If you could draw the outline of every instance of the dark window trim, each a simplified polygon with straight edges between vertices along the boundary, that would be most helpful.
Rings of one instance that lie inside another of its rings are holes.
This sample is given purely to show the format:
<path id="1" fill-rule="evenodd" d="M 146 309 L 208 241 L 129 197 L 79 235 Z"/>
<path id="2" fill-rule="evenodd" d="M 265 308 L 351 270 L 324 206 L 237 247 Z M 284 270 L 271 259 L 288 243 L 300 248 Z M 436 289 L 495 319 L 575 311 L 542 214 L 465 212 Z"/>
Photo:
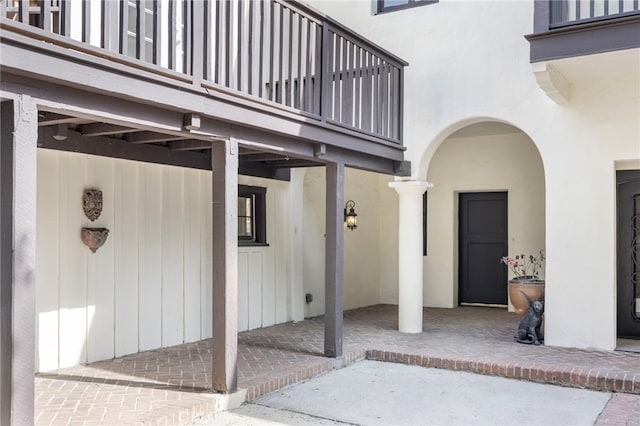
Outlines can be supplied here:
<path id="1" fill-rule="evenodd" d="M 238 196 L 249 197 L 254 197 L 254 218 L 255 238 L 250 240 L 244 240 L 238 237 L 238 246 L 268 246 L 267 240 L 266 223 L 266 195 L 267 189 L 263 187 L 244 185 L 238 185 Z"/>
<path id="2" fill-rule="evenodd" d="M 431 4 L 438 3 L 440 0 L 408 0 L 408 3 L 394 6 L 384 6 L 384 0 L 376 0 L 377 3 L 376 14 L 380 14 L 417 7 L 423 6 Z"/>
<path id="3" fill-rule="evenodd" d="M 427 196 L 428 192 L 424 192 L 423 197 L 423 252 L 423 256 L 427 256 L 427 207 L 428 203 L 427 200 Z"/>

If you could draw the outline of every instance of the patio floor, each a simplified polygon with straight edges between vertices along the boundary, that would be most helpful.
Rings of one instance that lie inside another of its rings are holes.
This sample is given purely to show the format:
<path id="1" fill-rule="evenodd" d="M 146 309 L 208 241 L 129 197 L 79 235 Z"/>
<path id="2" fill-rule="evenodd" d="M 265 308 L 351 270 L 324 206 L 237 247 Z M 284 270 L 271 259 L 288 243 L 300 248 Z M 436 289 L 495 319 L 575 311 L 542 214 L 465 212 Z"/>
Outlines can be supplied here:
<path id="1" fill-rule="evenodd" d="M 348 365 L 366 358 L 376 360 L 467 371 L 569 386 L 616 392 L 598 420 L 599 425 L 618 424 L 640 426 L 640 353 L 622 352 L 604 352 L 517 344 L 513 337 L 519 318 L 503 309 L 468 307 L 445 309 L 424 308 L 424 332 L 420 334 L 402 334 L 397 331 L 397 306 L 377 305 L 344 312 L 344 364 Z M 185 424 L 196 418 L 224 409 L 224 400 L 207 390 L 210 385 L 211 353 L 209 340 L 186 344 L 36 375 L 36 425 L 125 424 Z M 297 323 L 291 323 L 239 333 L 238 383 L 250 400 L 284 386 L 314 377 L 332 369 L 335 360 L 323 357 L 324 327 L 322 316 Z"/>

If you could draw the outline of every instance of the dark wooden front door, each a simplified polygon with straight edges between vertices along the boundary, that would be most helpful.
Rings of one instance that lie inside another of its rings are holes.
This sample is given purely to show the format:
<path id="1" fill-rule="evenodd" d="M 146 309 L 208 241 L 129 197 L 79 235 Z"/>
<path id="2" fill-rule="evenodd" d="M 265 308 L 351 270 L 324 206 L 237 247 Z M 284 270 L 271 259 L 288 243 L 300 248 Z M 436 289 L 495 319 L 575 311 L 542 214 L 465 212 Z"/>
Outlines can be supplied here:
<path id="1" fill-rule="evenodd" d="M 488 192 L 484 193 L 459 193 L 459 303 L 474 303 L 507 305 L 507 274 L 506 269 L 500 262 L 500 258 L 507 255 L 507 192 Z"/>
<path id="2" fill-rule="evenodd" d="M 640 171 L 619 171 L 617 175 L 617 210 L 618 214 L 617 223 L 617 263 L 618 267 L 617 290 L 617 328 L 619 337 L 633 338 L 640 339 L 640 319 L 636 299 L 640 299 Z"/>

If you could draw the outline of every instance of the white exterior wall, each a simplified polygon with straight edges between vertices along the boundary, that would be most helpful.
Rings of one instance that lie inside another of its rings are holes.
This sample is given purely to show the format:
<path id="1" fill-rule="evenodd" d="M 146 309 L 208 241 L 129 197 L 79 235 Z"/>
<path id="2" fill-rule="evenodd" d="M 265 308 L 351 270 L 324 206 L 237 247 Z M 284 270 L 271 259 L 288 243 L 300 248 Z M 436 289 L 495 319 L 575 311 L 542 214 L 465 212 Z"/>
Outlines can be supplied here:
<path id="1" fill-rule="evenodd" d="M 406 159 L 412 162 L 414 179 L 426 180 L 434 163 L 433 157 L 440 144 L 455 131 L 472 123 L 496 120 L 511 124 L 529 136 L 539 151 L 545 172 L 546 308 L 545 344 L 585 348 L 614 349 L 616 342 L 615 170 L 617 164 L 636 165 L 640 155 L 640 85 L 639 81 L 640 55 L 620 66 L 615 66 L 622 53 L 607 53 L 591 59 L 596 66 L 577 66 L 570 78 L 570 100 L 564 105 L 555 104 L 537 85 L 529 59 L 529 44 L 524 36 L 533 32 L 533 1 L 470 1 L 442 0 L 438 3 L 375 16 L 372 12 L 375 2 L 363 1 L 344 2 L 320 0 L 311 4 L 411 63 L 406 70 L 404 140 L 407 147 Z M 438 278 L 452 274 L 450 261 L 435 271 L 427 259 L 428 272 Z M 428 297 L 447 305 L 453 291 L 450 287 Z M 431 237 L 430 254 L 449 248 L 452 240 L 434 241 Z M 601 65 L 615 73 L 601 72 Z M 532 241 L 526 246 L 537 247 Z"/>
<path id="2" fill-rule="evenodd" d="M 358 215 L 358 228 L 352 231 L 344 228 L 344 310 L 380 303 L 380 263 L 381 229 L 386 228 L 380 223 L 381 212 L 379 175 L 372 173 L 347 168 L 345 174 L 345 200 L 352 200 L 356 203 L 355 210 Z M 313 317 L 324 313 L 325 293 L 325 230 L 326 226 L 325 189 L 325 167 L 306 168 L 304 180 L 303 215 L 303 263 L 304 293 L 312 293 L 313 301 L 305 307 L 304 317 Z"/>
<path id="3" fill-rule="evenodd" d="M 537 85 L 529 60 L 529 44 L 523 36 L 533 32 L 533 1 L 476 1 L 442 0 L 435 4 L 374 16 L 375 1 L 315 1 L 311 4 L 411 63 L 405 73 L 405 158 L 413 163 L 412 178 L 433 182 L 429 197 L 429 256 L 425 257 L 424 303 L 435 307 L 456 305 L 455 191 L 508 189 L 511 207 L 526 204 L 513 199 L 528 171 L 480 169 L 475 159 L 466 158 L 468 166 L 454 178 L 446 168 L 454 165 L 463 153 L 450 136 L 457 130 L 476 122 L 499 121 L 512 125 L 529 138 L 542 160 L 536 159 L 536 191 L 544 187 L 544 213 L 535 217 L 539 234 L 510 235 L 510 248 L 529 252 L 545 245 L 547 286 L 545 344 L 602 349 L 615 348 L 616 279 L 615 230 L 615 168 L 640 168 L 640 62 L 617 70 L 615 78 L 595 67 L 571 80 L 570 100 L 562 106 L 551 101 Z M 202 172 L 86 156 L 39 151 L 37 295 L 39 336 L 40 371 L 210 336 L 210 260 L 209 222 L 209 174 Z M 241 178 L 239 183 L 267 185 L 268 247 L 239 249 L 239 328 L 245 329 L 324 313 L 324 168 L 295 171 L 291 184 Z M 386 186 L 390 178 L 347 169 L 345 199 L 354 199 L 360 228 L 345 232 L 345 309 L 380 303 L 397 303 L 398 227 L 398 196 Z M 80 243 L 79 228 L 88 223 L 79 207 L 79 195 L 86 186 L 99 186 L 105 193 L 105 212 L 93 226 L 106 226 L 113 230 L 106 245 L 93 255 Z M 601 63 L 616 64 L 618 53 L 600 55 Z M 313 293 L 314 303 L 303 305 L 304 293 Z M 512 163 L 519 155 L 511 150 L 503 161 Z M 511 143 L 501 137 L 492 139 L 490 144 Z M 92 19 L 99 20 L 100 8 L 92 8 Z M 525 219 L 510 212 L 510 222 Z M 72 36 L 79 38 L 79 29 L 72 26 Z M 90 42 L 100 44 L 93 33 Z"/>
<path id="4" fill-rule="evenodd" d="M 202 339 L 211 337 L 211 172 L 46 150 L 38 150 L 36 307 L 37 317 L 37 371 L 44 371 Z M 239 331 L 290 321 L 292 284 L 289 278 L 291 245 L 289 183 L 240 176 L 239 183 L 267 187 L 267 231 L 268 247 L 239 247 Z M 104 198 L 102 215 L 92 224 L 84 215 L 81 202 L 83 190 L 88 188 L 102 189 Z M 93 254 L 81 242 L 80 229 L 84 226 L 109 228 L 111 232 L 104 246 Z"/>

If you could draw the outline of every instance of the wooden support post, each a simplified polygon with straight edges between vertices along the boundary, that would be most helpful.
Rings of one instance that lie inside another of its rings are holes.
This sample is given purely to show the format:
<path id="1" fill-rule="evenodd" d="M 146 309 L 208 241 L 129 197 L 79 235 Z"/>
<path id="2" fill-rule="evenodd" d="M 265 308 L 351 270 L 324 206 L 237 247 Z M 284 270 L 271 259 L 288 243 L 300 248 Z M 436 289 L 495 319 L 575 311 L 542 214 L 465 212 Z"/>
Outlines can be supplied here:
<path id="1" fill-rule="evenodd" d="M 237 280 L 237 236 L 238 150 L 237 140 L 213 141 L 212 157 L 213 179 L 213 304 L 213 332 L 212 347 L 213 359 L 212 382 L 213 390 L 224 393 L 231 393 L 237 391 Z"/>
<path id="2" fill-rule="evenodd" d="M 36 183 L 37 109 L 31 97 L 22 96 L 12 101 L 5 101 L 0 104 L 1 131 L 0 142 L 0 322 L 1 326 L 0 341 L 0 425 L 19 425 L 34 424 L 35 326 L 35 257 Z"/>
<path id="3" fill-rule="evenodd" d="M 336 366 L 341 367 L 342 357 L 343 331 L 343 279 L 344 263 L 343 259 L 344 241 L 344 231 L 343 227 L 344 215 L 344 163 L 329 163 L 326 167 L 326 243 L 325 260 L 326 264 L 325 299 L 325 356 L 336 358 Z"/>

